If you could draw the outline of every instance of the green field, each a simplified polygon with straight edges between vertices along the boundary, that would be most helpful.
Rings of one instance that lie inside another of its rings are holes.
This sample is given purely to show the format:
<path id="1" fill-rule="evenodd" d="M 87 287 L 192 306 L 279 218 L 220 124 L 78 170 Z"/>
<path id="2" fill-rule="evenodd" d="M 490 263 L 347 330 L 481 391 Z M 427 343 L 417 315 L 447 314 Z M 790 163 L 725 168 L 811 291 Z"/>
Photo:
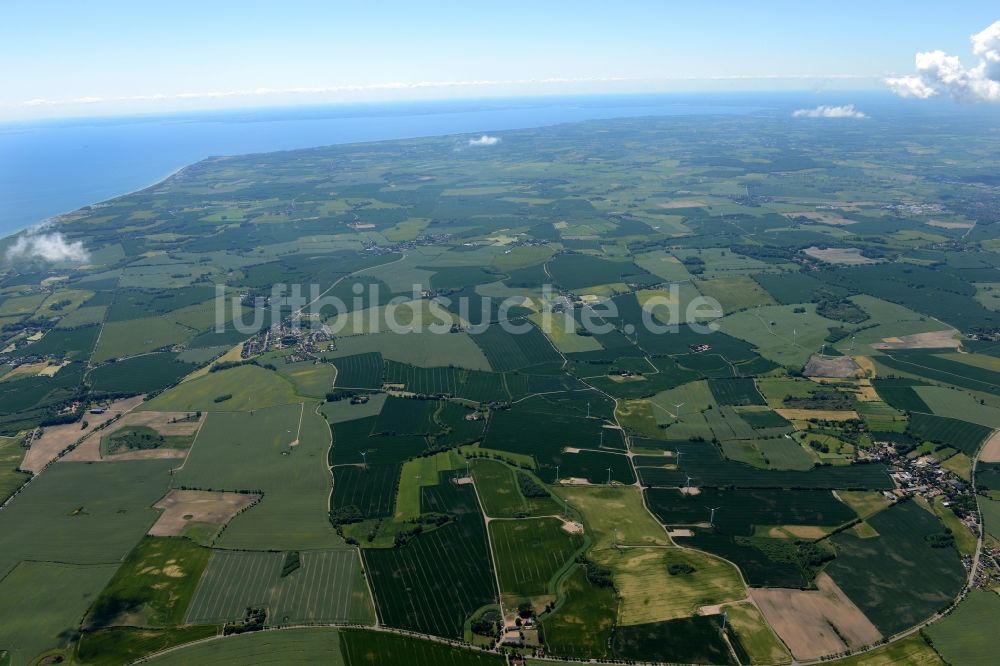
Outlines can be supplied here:
<path id="1" fill-rule="evenodd" d="M 720 378 L 709 380 L 709 387 L 719 405 L 765 405 L 765 401 L 755 386 L 753 379 L 745 378 Z"/>
<path id="2" fill-rule="evenodd" d="M 434 455 L 410 459 L 403 464 L 399 476 L 399 482 L 396 496 L 394 517 L 397 521 L 417 519 L 421 512 L 420 504 L 423 487 L 438 485 L 447 474 L 442 474 L 465 467 L 465 461 L 453 451 L 444 451 Z"/>
<path id="3" fill-rule="evenodd" d="M 19 564 L 0 581 L 0 643 L 10 654 L 10 666 L 22 666 L 32 662 L 33 658 L 49 648 L 68 647 L 73 639 L 83 616 L 117 568 L 117 563 L 80 565 L 51 562 L 26 562 Z"/>
<path id="4" fill-rule="evenodd" d="M 831 327 L 837 327 L 839 323 L 816 314 L 815 305 L 806 304 L 801 306 L 766 306 L 729 315 L 721 321 L 721 330 L 725 333 L 751 343 L 762 356 L 781 365 L 803 366 L 812 353 L 819 352 Z M 798 308 L 803 308 L 805 312 L 794 312 Z"/>
<path id="5" fill-rule="evenodd" d="M 177 382 L 195 369 L 194 365 L 177 361 L 176 354 L 168 353 L 152 353 L 101 366 L 93 370 L 89 376 L 95 391 L 110 393 L 145 393 L 162 389 Z"/>
<path id="6" fill-rule="evenodd" d="M 751 603 L 737 603 L 726 607 L 728 621 L 740 644 L 750 657 L 752 664 L 782 664 L 791 662 L 791 656 L 785 646 L 771 628 L 755 605 Z"/>
<path id="7" fill-rule="evenodd" d="M 248 666 L 274 666 L 289 664 L 296 666 L 310 666 L 317 663 L 326 663 L 332 666 L 344 666 L 348 664 L 341 654 L 340 631 L 330 628 L 297 628 L 292 629 L 241 634 L 199 643 L 155 657 L 148 662 L 160 666 L 207 666 L 239 663 Z"/>
<path id="8" fill-rule="evenodd" d="M 721 633 L 721 619 L 717 616 L 693 616 L 695 617 L 622 627 L 615 632 L 613 647 L 615 656 L 620 659 L 691 663 L 733 664 L 730 650 Z"/>
<path id="9" fill-rule="evenodd" d="M 884 634 L 890 634 L 917 623 L 947 606 L 965 582 L 965 570 L 955 549 L 950 546 L 939 548 L 932 547 L 927 539 L 945 529 L 936 517 L 913 502 L 902 502 L 870 518 L 868 522 L 879 534 L 878 538 L 862 539 L 845 532 L 832 537 L 831 541 L 837 549 L 837 556 L 825 570 Z M 897 552 L 907 552 L 906 560 L 889 555 Z"/>
<path id="10" fill-rule="evenodd" d="M 331 478 L 324 464 L 330 442 L 330 431 L 324 420 L 303 403 L 245 412 L 209 413 L 188 457 L 175 476 L 175 485 L 207 490 L 263 492 L 263 497 L 253 508 L 240 514 L 228 525 L 215 545 L 227 548 L 270 549 L 289 549 L 294 548 L 325 549 L 345 547 L 343 540 L 337 536 L 327 518 Z"/>
<path id="11" fill-rule="evenodd" d="M 615 608 L 616 602 L 613 588 L 594 585 L 587 579 L 584 566 L 574 566 L 569 576 L 564 579 L 559 590 L 559 602 L 554 610 L 546 615 L 542 623 L 547 649 L 552 655 L 577 659 L 601 659 L 610 656 L 610 641 L 616 618 Z"/>
<path id="12" fill-rule="evenodd" d="M 484 650 L 494 612 L 509 622 L 530 602 L 541 629 L 524 629 L 524 655 L 638 662 L 786 664 L 791 658 L 748 597 L 748 587 L 784 588 L 814 598 L 816 577 L 825 572 L 884 636 L 907 631 L 953 602 L 968 577 L 961 558 L 976 552 L 978 536 L 960 520 L 978 502 L 989 542 L 1000 533 L 1000 462 L 974 463 L 982 443 L 1000 424 L 1000 220 L 996 199 L 1000 136 L 982 108 L 955 121 L 881 105 L 863 122 L 788 117 L 791 101 L 719 113 L 696 110 L 490 131 L 494 142 L 463 134 L 207 158 L 146 189 L 63 214 L 49 222 L 68 246 L 86 248 L 86 262 L 23 255 L 23 232 L 0 243 L 0 499 L 17 492 L 0 510 L 0 664 L 21 664 L 52 648 L 43 663 L 122 664 L 193 641 L 157 659 L 167 663 L 501 664 L 504 656 Z M 981 663 L 993 603 L 988 581 L 955 612 L 926 630 L 846 663 L 942 663 L 925 638 L 951 663 Z M 70 452 L 65 445 L 99 421 L 98 409 L 125 395 L 146 395 L 137 413 L 200 413 L 198 432 L 181 437 L 143 419 L 118 421 Z M 214 639 L 246 616 L 249 606 L 267 609 L 267 631 Z M 225 498 L 180 489 L 253 493 L 254 503 L 229 516 Z M 377 630 L 283 630 L 292 624 L 378 625 Z M 405 631 L 472 643 L 473 650 L 407 636 Z M 689 311 L 700 295 L 719 301 L 722 312 Z M 278 285 L 313 291 L 303 309 L 294 290 L 272 291 Z M 216 331 L 216 293 L 230 298 Z M 393 313 L 408 331 L 385 330 Z M 29 481 L 18 465 L 44 470 Z"/>
<path id="13" fill-rule="evenodd" d="M 0 437 L 0 503 L 8 497 L 24 483 L 31 476 L 26 473 L 17 470 L 24 456 L 24 451 L 19 437 Z"/>
<path id="14" fill-rule="evenodd" d="M 973 455 L 993 430 L 987 427 L 953 418 L 916 413 L 911 415 L 909 423 L 908 431 L 914 438 L 949 445 L 962 451 L 969 455 Z"/>
<path id="15" fill-rule="evenodd" d="M 581 513 L 586 530 L 592 541 L 594 550 L 610 548 L 613 543 L 629 545 L 664 545 L 668 543 L 665 530 L 645 509 L 641 492 L 637 489 L 626 487 L 584 487 L 560 486 L 555 489 L 556 494 Z"/>
<path id="16" fill-rule="evenodd" d="M 838 501 L 829 490 L 765 490 L 704 488 L 697 495 L 687 495 L 673 489 L 652 488 L 645 492 L 650 509 L 667 525 L 692 525 L 706 522 L 710 517 L 710 507 L 717 508 L 714 525 L 717 531 L 728 534 L 750 536 L 756 525 L 816 525 L 837 526 L 853 520 L 856 516 L 849 507 Z"/>
<path id="17" fill-rule="evenodd" d="M 728 313 L 760 306 L 773 305 L 775 302 L 771 295 L 752 279 L 744 274 L 730 277 L 718 277 L 707 280 L 696 280 L 695 285 L 703 295 L 717 299 L 721 305 L 724 313 Z"/>
<path id="18" fill-rule="evenodd" d="M 951 614 L 929 626 L 926 631 L 933 642 L 934 647 L 948 663 L 972 666 L 993 664 L 996 632 L 1000 627 L 1000 596 L 993 592 L 981 589 L 973 589 Z"/>
<path id="19" fill-rule="evenodd" d="M 917 386 L 913 389 L 934 414 L 962 420 L 990 428 L 1000 428 L 1000 409 L 994 406 L 985 405 L 968 393 L 963 391 L 936 386 Z"/>
<path id="20" fill-rule="evenodd" d="M 334 483 L 330 503 L 331 511 L 355 510 L 364 518 L 386 517 L 393 515 L 395 497 L 400 478 L 401 467 L 397 464 L 365 465 L 364 466 L 348 465 L 337 466 L 333 469 Z"/>
<path id="21" fill-rule="evenodd" d="M 301 398 L 297 397 L 292 384 L 277 373 L 254 365 L 244 365 L 239 367 L 210 373 L 163 393 L 143 405 L 140 409 L 156 411 L 248 411 L 300 402 Z M 220 402 L 214 401 L 221 396 L 232 396 Z"/>
<path id="22" fill-rule="evenodd" d="M 492 521 L 489 527 L 502 593 L 513 598 L 529 598 L 554 593 L 555 589 L 553 577 L 569 563 L 584 544 L 583 538 L 564 529 L 562 521 L 557 518 L 532 519 Z"/>
<path id="23" fill-rule="evenodd" d="M 334 382 L 337 375 L 337 368 L 330 364 L 319 362 L 302 361 L 291 363 L 285 363 L 276 358 L 278 373 L 290 381 L 298 395 L 319 398 L 323 397 L 334 388 Z"/>
<path id="24" fill-rule="evenodd" d="M 211 551 L 182 538 L 146 537 L 132 551 L 92 607 L 86 622 L 90 626 L 98 628 L 117 625 L 128 625 L 146 627 L 162 627 L 183 624 L 186 611 L 211 555 Z"/>
<path id="25" fill-rule="evenodd" d="M 891 643 L 871 651 L 850 657 L 829 662 L 837 666 L 894 666 L 898 664 L 906 664 L 910 666 L 942 666 L 946 664 L 930 645 L 924 640 L 923 636 L 918 634 Z"/>
<path id="26" fill-rule="evenodd" d="M 382 386 L 384 375 L 384 366 L 382 356 L 378 351 L 354 355 L 338 357 L 334 363 L 337 370 L 336 385 L 338 389 L 348 389 L 357 388 L 376 389 Z"/>
<path id="27" fill-rule="evenodd" d="M 374 617 L 372 604 L 361 572 L 358 554 L 348 550 L 333 551 L 305 551 L 301 553 L 301 566 L 286 577 L 281 576 L 285 553 L 276 552 L 214 551 L 189 607 L 184 621 L 195 624 L 209 624 L 241 619 L 249 605 L 267 607 L 269 625 L 336 623 L 371 623 Z"/>
<path id="28" fill-rule="evenodd" d="M 320 411 L 331 425 L 347 421 L 375 416 L 380 412 L 387 398 L 387 394 L 381 393 L 370 396 L 367 402 L 360 404 L 352 404 L 349 398 L 325 403 L 320 407 Z"/>
<path id="29" fill-rule="evenodd" d="M 167 461 L 106 462 L 98 464 L 70 462 L 56 464 L 33 481 L 0 512 L 0 573 L 5 574 L 21 560 L 60 561 L 69 564 L 118 564 L 152 525 L 159 512 L 151 507 L 167 490 L 170 470 L 175 462 Z M 46 530 L 37 530 L 38 525 L 46 525 Z M 23 537 L 28 533 L 33 535 L 30 540 Z"/>
<path id="30" fill-rule="evenodd" d="M 336 359 L 343 357 L 374 352 L 379 352 L 386 359 L 421 367 L 446 367 L 451 365 L 472 370 L 490 370 L 489 362 L 470 335 L 462 333 L 443 335 L 427 332 L 407 334 L 402 338 L 392 333 L 385 332 L 363 335 L 338 337 L 336 342 L 338 350 L 324 354 L 326 358 L 333 359 L 336 366 Z"/>
<path id="31" fill-rule="evenodd" d="M 91 666 L 116 666 L 123 663 L 129 663 L 173 647 L 219 635 L 221 627 L 214 625 L 205 626 L 188 626 L 170 629 L 154 629 L 130 627 L 113 627 L 96 631 L 88 631 L 81 636 L 74 657 L 79 662 Z"/>
<path id="32" fill-rule="evenodd" d="M 397 385 L 401 385 L 406 392 L 429 395 L 445 394 L 479 402 L 507 399 L 511 394 L 505 375 L 480 371 L 465 370 L 461 368 L 445 367 L 422 368 L 393 361 L 388 361 L 385 368 L 385 382 Z"/>
<path id="33" fill-rule="evenodd" d="M 506 662 L 502 656 L 468 648 L 450 645 L 389 633 L 351 629 L 341 631 L 341 650 L 344 666 L 360 666 L 376 663 L 380 666 L 501 666 Z"/>
<path id="34" fill-rule="evenodd" d="M 744 599 L 747 592 L 738 569 L 729 562 L 697 550 L 639 546 L 621 549 L 610 548 L 588 552 L 588 556 L 598 563 L 611 569 L 616 588 L 619 592 L 618 625 L 641 625 L 647 623 L 689 617 L 702 607 Z M 671 565 L 681 565 L 691 569 L 690 573 L 669 574 Z"/>
<path id="35" fill-rule="evenodd" d="M 549 496 L 543 496 L 541 492 L 548 492 L 541 488 L 533 477 L 523 470 L 515 470 L 500 461 L 480 459 L 473 461 L 471 468 L 476 485 L 476 489 L 486 515 L 492 518 L 503 518 L 524 517 L 528 515 L 555 515 L 561 511 L 560 506 Z M 521 483 L 529 484 L 535 496 L 525 496 L 520 487 Z"/>
<path id="36" fill-rule="evenodd" d="M 559 363 L 562 359 L 553 348 L 551 343 L 538 328 L 522 322 L 519 326 L 526 326 L 528 330 L 519 334 L 510 333 L 497 323 L 488 327 L 473 337 L 474 342 L 481 348 L 491 367 L 495 372 L 503 372 L 519 370 L 530 366 L 548 363 Z"/>
<path id="37" fill-rule="evenodd" d="M 421 534 L 400 548 L 367 548 L 362 550 L 365 569 L 374 592 L 380 622 L 388 626 L 453 638 L 462 637 L 465 619 L 482 606 L 497 602 L 494 575 L 484 526 L 471 485 L 458 486 L 449 482 L 421 489 L 421 508 L 423 512 L 434 511 L 455 516 L 453 521 L 441 527 Z"/>

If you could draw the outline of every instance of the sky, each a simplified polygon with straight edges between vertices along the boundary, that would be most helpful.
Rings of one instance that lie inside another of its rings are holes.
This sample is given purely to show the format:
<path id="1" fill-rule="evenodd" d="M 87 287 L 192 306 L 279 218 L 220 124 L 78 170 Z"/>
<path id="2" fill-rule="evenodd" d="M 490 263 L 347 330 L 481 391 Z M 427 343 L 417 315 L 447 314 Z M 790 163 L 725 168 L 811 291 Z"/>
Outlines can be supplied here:
<path id="1" fill-rule="evenodd" d="M 985 55 L 974 53 L 970 38 L 1000 19 L 1000 4 L 973 0 L 952 3 L 890 0 L 668 2 L 507 0 L 500 2 L 299 1 L 207 0 L 162 3 L 102 1 L 4 0 L 0 37 L 0 120 L 317 103 L 557 94 L 692 91 L 885 89 L 890 78 L 895 92 L 918 99 L 951 92 L 954 54 L 970 72 Z M 942 56 L 915 64 L 916 53 L 939 52 Z"/>

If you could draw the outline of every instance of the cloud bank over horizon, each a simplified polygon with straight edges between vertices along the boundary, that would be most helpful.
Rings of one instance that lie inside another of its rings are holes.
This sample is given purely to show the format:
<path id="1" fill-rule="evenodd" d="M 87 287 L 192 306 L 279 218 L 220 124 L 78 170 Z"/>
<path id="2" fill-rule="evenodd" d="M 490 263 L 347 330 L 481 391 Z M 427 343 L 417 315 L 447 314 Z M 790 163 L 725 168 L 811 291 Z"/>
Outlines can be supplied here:
<path id="1" fill-rule="evenodd" d="M 978 57 L 978 64 L 970 68 L 965 67 L 958 57 L 939 50 L 917 53 L 915 57 L 916 74 L 898 77 L 890 77 L 885 80 L 891 91 L 902 98 L 926 99 L 946 93 L 958 102 L 1000 102 L 1000 19 L 980 32 L 970 37 L 973 54 Z"/>
<path id="2" fill-rule="evenodd" d="M 89 260 L 89 253 L 85 248 L 82 241 L 68 242 L 60 231 L 46 232 L 51 224 L 43 223 L 26 230 L 8 249 L 6 254 L 7 260 L 26 259 L 42 259 L 49 262 L 72 262 L 83 263 Z"/>
<path id="3" fill-rule="evenodd" d="M 793 112 L 792 116 L 798 118 L 822 118 L 855 119 L 863 119 L 869 117 L 863 112 L 855 109 L 853 103 L 848 105 L 836 106 L 821 105 L 811 109 L 798 109 Z"/>

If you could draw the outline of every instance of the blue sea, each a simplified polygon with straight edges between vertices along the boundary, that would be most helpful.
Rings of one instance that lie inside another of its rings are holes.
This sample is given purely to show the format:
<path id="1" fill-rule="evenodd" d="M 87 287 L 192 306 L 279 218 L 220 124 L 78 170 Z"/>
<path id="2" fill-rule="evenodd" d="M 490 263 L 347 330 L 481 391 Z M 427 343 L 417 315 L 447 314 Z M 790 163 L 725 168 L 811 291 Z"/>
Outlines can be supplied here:
<path id="1" fill-rule="evenodd" d="M 737 114 L 783 110 L 802 102 L 817 104 L 815 96 L 804 100 L 802 94 L 711 94 L 566 97 L 541 97 L 516 99 L 325 106 L 48 121 L 0 124 L 0 238 L 47 218 L 151 185 L 182 167 L 209 156 L 263 152 L 347 143 L 463 133 L 492 132 L 592 119 L 645 116 Z"/>

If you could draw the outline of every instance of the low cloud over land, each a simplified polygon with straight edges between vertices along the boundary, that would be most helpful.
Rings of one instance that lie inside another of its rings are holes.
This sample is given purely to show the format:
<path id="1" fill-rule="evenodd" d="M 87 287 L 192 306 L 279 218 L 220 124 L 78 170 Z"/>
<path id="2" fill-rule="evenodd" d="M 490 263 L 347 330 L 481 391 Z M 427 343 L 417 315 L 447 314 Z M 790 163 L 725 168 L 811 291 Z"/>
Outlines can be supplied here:
<path id="1" fill-rule="evenodd" d="M 793 112 L 793 117 L 816 118 L 846 118 L 859 119 L 868 117 L 865 113 L 855 109 L 853 105 L 832 106 L 823 105 L 810 109 L 800 109 Z"/>
<path id="2" fill-rule="evenodd" d="M 11 260 L 20 259 L 34 259 L 38 258 L 51 262 L 62 262 L 67 261 L 83 263 L 88 260 L 89 254 L 81 241 L 68 242 L 60 231 L 47 232 L 48 225 L 43 224 L 31 228 L 17 238 L 7 251 L 7 258 Z"/>
<path id="3" fill-rule="evenodd" d="M 469 146 L 492 146 L 500 142 L 500 138 L 499 137 L 483 134 L 482 137 L 470 139 L 468 143 Z"/>

